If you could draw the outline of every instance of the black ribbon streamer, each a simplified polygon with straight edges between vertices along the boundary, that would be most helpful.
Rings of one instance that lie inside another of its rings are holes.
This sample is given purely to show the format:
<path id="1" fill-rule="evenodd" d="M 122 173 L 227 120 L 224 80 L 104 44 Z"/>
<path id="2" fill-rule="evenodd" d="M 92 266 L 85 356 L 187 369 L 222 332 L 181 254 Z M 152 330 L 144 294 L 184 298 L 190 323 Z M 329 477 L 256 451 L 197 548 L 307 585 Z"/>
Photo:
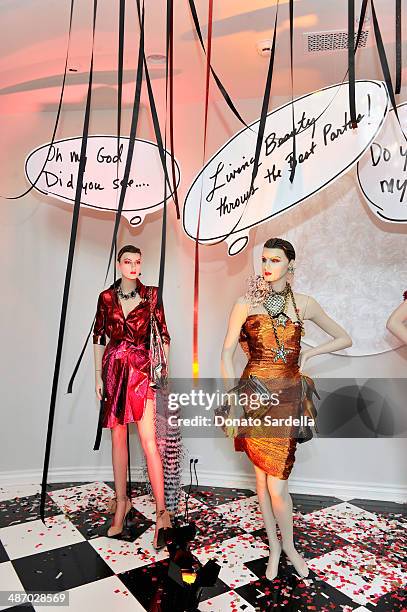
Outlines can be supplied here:
<path id="1" fill-rule="evenodd" d="M 213 77 L 219 90 L 223 97 L 226 103 L 230 109 L 239 121 L 246 127 L 251 130 L 253 129 L 249 126 L 248 126 L 239 113 L 227 91 L 220 79 L 214 70 L 210 64 L 210 70 Z M 202 48 L 206 55 L 206 51 L 202 35 L 202 33 L 196 8 L 194 0 L 189 0 L 189 4 L 196 31 Z"/>
<path id="2" fill-rule="evenodd" d="M 113 253 L 116 249 L 116 240 L 126 193 L 134 149 L 140 106 L 141 91 L 143 72 L 144 40 L 144 4 L 143 2 L 142 15 L 140 22 L 140 40 L 134 97 L 129 142 L 124 173 L 120 193 L 118 207 L 116 212 L 108 263 L 104 283 L 105 284 L 107 279 L 112 259 Z M 70 379 L 68 386 L 67 393 L 72 393 L 73 384 L 87 346 L 87 344 L 92 333 L 95 317 L 94 318 L 92 324 L 81 352 Z M 119 74 L 119 82 L 122 78 L 123 64 L 119 62 L 118 68 Z"/>
<path id="3" fill-rule="evenodd" d="M 92 91 L 93 71 L 94 47 L 97 7 L 97 0 L 94 0 L 93 7 L 92 46 L 87 96 L 82 137 L 80 157 L 71 229 L 70 241 L 66 271 L 60 319 L 57 348 L 52 385 L 45 453 L 41 490 L 40 511 L 41 519 L 45 525 L 45 504 L 47 480 L 51 447 L 52 435 L 61 360 L 67 309 L 75 247 L 78 223 L 79 219 L 84 172 L 85 172 L 87 143 L 89 130 Z"/>
<path id="4" fill-rule="evenodd" d="M 274 27 L 271 51 L 266 82 L 259 124 L 252 174 L 248 197 L 246 204 L 253 193 L 254 186 L 254 182 L 258 173 L 260 155 L 268 110 L 270 97 L 274 66 L 276 39 L 279 2 L 278 0 L 275 16 Z M 244 213 L 244 210 L 238 222 L 233 229 L 232 232 L 237 226 Z"/>
<path id="5" fill-rule="evenodd" d="M 374 0 L 371 0 L 372 16 L 375 35 L 376 43 L 377 47 L 382 70 L 391 103 L 396 117 L 405 140 L 407 141 L 407 137 L 405 133 L 399 117 L 396 100 L 391 78 L 389 66 L 384 46 L 380 28 L 377 18 L 374 2 Z"/>
<path id="6" fill-rule="evenodd" d="M 74 4 L 74 0 L 71 0 L 70 11 L 67 46 L 66 53 L 64 71 L 59 102 L 55 123 L 50 143 L 48 148 L 48 152 L 43 165 L 37 177 L 27 190 L 17 196 L 4 197 L 9 200 L 20 199 L 26 195 L 35 187 L 43 172 L 47 163 L 50 150 L 54 143 L 61 113 L 66 79 L 71 37 L 72 23 Z"/>
<path id="7" fill-rule="evenodd" d="M 355 54 L 354 49 L 355 27 L 355 11 L 354 0 L 348 0 L 348 56 L 349 78 L 349 98 L 350 114 L 351 126 L 354 130 L 357 126 L 355 93 Z"/>
<path id="8" fill-rule="evenodd" d="M 155 135 L 159 151 L 160 158 L 165 178 L 165 183 L 169 188 L 171 193 L 171 185 L 168 174 L 166 162 L 166 152 L 164 148 L 154 96 L 145 54 L 143 51 L 143 60 L 148 94 L 151 114 L 152 118 Z M 166 232 L 166 217 L 166 197 L 163 203 L 163 216 L 162 235 L 160 259 L 160 265 L 158 291 L 158 303 L 161 303 L 162 297 L 165 262 Z M 139 18 L 140 20 L 140 0 L 136 0 L 136 4 Z"/>
<path id="9" fill-rule="evenodd" d="M 290 175 L 289 179 L 292 184 L 295 174 L 297 164 L 296 151 L 296 133 L 295 122 L 294 99 L 294 81 L 293 58 L 294 20 L 294 0 L 290 0 L 289 5 L 290 33 L 290 62 L 291 84 L 291 100 L 292 122 L 292 163 Z"/>
<path id="10" fill-rule="evenodd" d="M 115 218 L 115 222 L 105 280 L 106 282 L 112 259 L 112 255 L 115 248 L 117 235 L 121 217 L 131 164 L 133 156 L 134 146 L 139 113 L 143 68 L 144 67 L 153 125 L 166 182 L 171 190 L 171 186 L 166 164 L 166 153 L 164 149 L 155 102 L 144 49 L 144 1 L 140 10 L 140 0 L 136 0 L 136 4 L 140 26 L 140 42 L 136 83 L 135 94 L 128 150 L 125 169 L 120 194 L 119 203 Z M 162 300 L 163 278 L 164 277 L 166 236 L 166 200 L 164 200 L 162 237 L 160 261 L 160 267 L 158 291 L 158 298 L 159 304 Z M 91 335 L 95 319 L 94 317 L 92 324 L 69 382 L 67 392 L 71 394 L 74 381 L 82 360 L 88 342 Z M 119 66 L 119 71 L 123 69 Z"/>
<path id="11" fill-rule="evenodd" d="M 173 38 L 173 19 L 174 9 L 173 0 L 167 0 L 166 38 L 167 39 L 166 46 L 166 119 L 167 117 L 167 107 L 168 85 L 169 87 L 169 120 L 170 142 L 171 163 L 172 181 L 172 196 L 176 207 L 177 219 L 179 219 L 180 215 L 176 176 L 175 158 L 174 135 L 174 102 L 173 95 L 174 91 L 173 64 L 174 49 Z M 165 202 L 166 200 L 166 190 L 165 192 Z M 167 130 L 164 132 L 166 137 Z M 165 143 L 165 151 L 166 149 L 166 141 Z"/>
<path id="12" fill-rule="evenodd" d="M 230 231 L 217 242 L 212 242 L 211 245 L 213 246 L 222 242 L 232 234 L 240 223 L 250 199 L 253 194 L 254 182 L 258 172 L 259 160 L 267 115 L 270 96 L 271 87 L 274 65 L 277 28 L 279 4 L 279 0 L 277 0 L 274 28 L 273 34 L 272 45 L 264 94 L 263 99 L 261 114 L 259 122 L 259 128 L 256 139 L 256 146 L 249 192 L 240 217 Z M 198 216 L 198 229 L 199 227 L 199 214 Z M 251 127 L 249 129 L 253 131 Z"/>
<path id="13" fill-rule="evenodd" d="M 396 75 L 395 94 L 400 94 L 401 89 L 402 65 L 402 40 L 401 36 L 402 32 L 402 25 L 401 4 L 401 0 L 396 0 L 396 8 L 395 6 L 396 17 Z"/>

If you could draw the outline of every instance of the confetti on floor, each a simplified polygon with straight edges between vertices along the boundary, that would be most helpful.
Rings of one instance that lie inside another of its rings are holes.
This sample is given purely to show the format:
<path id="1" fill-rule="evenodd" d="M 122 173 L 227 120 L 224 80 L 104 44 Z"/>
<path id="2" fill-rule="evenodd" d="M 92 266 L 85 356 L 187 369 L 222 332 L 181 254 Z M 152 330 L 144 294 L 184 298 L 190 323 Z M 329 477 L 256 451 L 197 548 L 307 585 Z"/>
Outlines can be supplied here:
<path id="1" fill-rule="evenodd" d="M 219 575 L 213 586 L 203 588 L 198 609 L 202 612 L 262 612 L 284 609 L 295 611 L 338 612 L 407 612 L 407 505 L 358 499 L 345 502 L 335 497 L 293 494 L 294 514 L 294 538 L 299 551 L 307 561 L 311 574 L 305 579 L 301 579 L 285 555 L 281 554 L 278 575 L 272 582 L 265 577 L 269 551 L 267 538 L 255 492 L 245 489 L 200 486 L 192 488 L 188 502 L 189 520 L 195 523 L 197 532 L 189 547 L 197 569 L 214 560 L 219 566 Z M 92 606 L 121 612 L 159 609 L 180 612 L 185 609 L 185 597 L 192 595 L 177 584 L 167 549 L 155 550 L 152 545 L 155 516 L 154 502 L 144 483 L 132 483 L 132 500 L 136 514 L 119 539 L 108 539 L 104 534 L 113 518 L 107 511 L 108 502 L 114 494 L 113 482 L 51 483 L 46 498 L 46 526 L 39 519 L 40 486 L 36 484 L 0 489 L 0 582 L 3 589 L 63 591 L 70 594 L 70 607 L 77 612 L 85 612 Z M 188 487 L 183 488 L 178 525 L 183 525 Z"/>

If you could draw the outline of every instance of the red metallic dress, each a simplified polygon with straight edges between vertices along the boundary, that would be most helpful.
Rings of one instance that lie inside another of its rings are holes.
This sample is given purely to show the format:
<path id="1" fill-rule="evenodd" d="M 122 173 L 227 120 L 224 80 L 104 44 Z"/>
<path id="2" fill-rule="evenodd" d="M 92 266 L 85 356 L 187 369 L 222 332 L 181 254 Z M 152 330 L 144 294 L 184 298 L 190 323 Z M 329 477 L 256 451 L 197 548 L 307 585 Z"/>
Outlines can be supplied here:
<path id="1" fill-rule="evenodd" d="M 106 345 L 106 335 L 110 339 L 103 354 L 102 365 L 102 376 L 104 387 L 104 397 L 100 418 L 100 426 L 110 428 L 116 425 L 139 421 L 143 416 L 147 399 L 155 397 L 150 384 L 150 361 L 149 354 L 150 332 L 150 309 L 149 292 L 150 288 L 136 279 L 137 289 L 142 301 L 125 317 L 116 289 L 120 283 L 120 279 L 99 295 L 95 322 L 93 332 L 93 344 Z M 158 288 L 152 286 L 152 309 L 158 323 L 163 342 L 169 345 L 170 341 L 162 304 L 157 304 Z"/>

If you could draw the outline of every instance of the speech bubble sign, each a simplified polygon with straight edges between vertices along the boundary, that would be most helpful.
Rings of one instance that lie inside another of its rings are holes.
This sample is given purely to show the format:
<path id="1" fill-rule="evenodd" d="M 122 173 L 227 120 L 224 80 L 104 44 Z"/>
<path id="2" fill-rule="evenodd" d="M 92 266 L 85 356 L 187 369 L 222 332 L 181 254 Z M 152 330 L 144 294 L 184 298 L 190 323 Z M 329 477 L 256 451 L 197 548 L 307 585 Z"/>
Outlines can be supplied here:
<path id="1" fill-rule="evenodd" d="M 407 143 L 392 107 L 382 129 L 358 163 L 357 168 L 357 174 L 360 187 L 372 212 L 382 220 L 392 223 L 407 223 Z M 401 126 L 407 134 L 407 101 L 397 106 Z"/>
<path id="2" fill-rule="evenodd" d="M 81 205 L 97 210 L 116 211 L 125 167 L 129 141 L 129 137 L 121 137 L 118 155 L 117 137 L 110 135 L 95 135 L 88 138 L 86 155 L 87 159 L 81 197 Z M 47 143 L 32 151 L 27 157 L 25 163 L 25 172 L 28 180 L 32 185 L 40 173 L 45 161 L 46 165 L 35 187 L 39 192 L 62 201 L 74 202 L 81 146 L 81 136 L 57 141 L 51 147 Z M 163 207 L 164 195 L 164 174 L 157 144 L 146 140 L 136 139 L 122 214 L 132 226 L 140 225 L 144 220 L 145 216 Z M 171 156 L 167 150 L 166 159 L 168 174 L 171 177 Z M 177 186 L 180 181 L 180 169 L 175 159 L 176 177 Z M 168 187 L 167 200 L 172 196 Z"/>
<path id="3" fill-rule="evenodd" d="M 263 223 L 285 212 L 324 188 L 349 170 L 357 161 L 370 145 L 384 122 L 388 106 L 388 94 L 383 82 L 359 79 L 355 86 L 358 129 L 352 129 L 350 124 L 348 83 L 334 85 L 303 96 L 294 101 L 297 160 L 296 172 L 293 184 L 289 181 L 292 159 L 292 117 L 291 102 L 269 113 L 267 117 L 259 164 L 259 170 L 254 186 L 254 193 L 248 198 L 254 160 L 254 154 L 259 121 L 255 122 L 232 137 L 207 163 L 194 180 L 187 194 L 183 212 L 183 227 L 188 236 L 196 240 L 199 204 L 202 190 L 202 204 L 199 234 L 199 243 L 210 244 L 226 239 L 229 255 L 234 255 L 246 247 L 250 228 Z"/>

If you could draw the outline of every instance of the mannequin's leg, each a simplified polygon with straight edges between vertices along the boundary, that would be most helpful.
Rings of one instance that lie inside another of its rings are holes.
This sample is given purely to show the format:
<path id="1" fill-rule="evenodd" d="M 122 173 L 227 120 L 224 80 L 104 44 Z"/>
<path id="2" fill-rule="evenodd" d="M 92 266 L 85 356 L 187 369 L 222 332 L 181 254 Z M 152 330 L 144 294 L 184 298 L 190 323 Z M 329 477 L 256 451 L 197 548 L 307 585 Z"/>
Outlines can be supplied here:
<path id="1" fill-rule="evenodd" d="M 156 504 L 156 509 L 157 515 L 161 510 L 165 509 L 163 469 L 161 457 L 157 445 L 154 418 L 154 400 L 148 399 L 146 403 L 145 412 L 142 419 L 137 423 L 141 444 L 146 457 L 147 468 L 152 489 Z"/>
<path id="2" fill-rule="evenodd" d="M 127 473 L 128 454 L 127 449 L 127 425 L 118 424 L 111 429 L 112 443 L 112 460 L 116 495 L 117 501 L 113 524 L 118 527 L 122 524 L 126 510 L 126 505 L 124 498 L 126 495 Z"/>
<path id="3" fill-rule="evenodd" d="M 293 526 L 292 503 L 291 497 L 288 491 L 288 481 L 279 479 L 267 474 L 267 484 L 270 495 L 274 515 L 279 526 L 282 538 L 282 547 L 285 553 L 297 571 L 302 577 L 306 577 L 309 572 L 307 565 L 305 561 L 295 548 L 293 538 Z"/>
<path id="4" fill-rule="evenodd" d="M 273 512 L 267 484 L 267 474 L 254 464 L 254 466 L 256 477 L 256 487 L 259 504 L 261 510 L 270 548 L 269 559 L 266 571 L 266 576 L 269 580 L 273 580 L 276 576 L 278 572 L 278 567 L 281 550 L 281 546 L 277 536 L 276 525 L 276 521 Z"/>

